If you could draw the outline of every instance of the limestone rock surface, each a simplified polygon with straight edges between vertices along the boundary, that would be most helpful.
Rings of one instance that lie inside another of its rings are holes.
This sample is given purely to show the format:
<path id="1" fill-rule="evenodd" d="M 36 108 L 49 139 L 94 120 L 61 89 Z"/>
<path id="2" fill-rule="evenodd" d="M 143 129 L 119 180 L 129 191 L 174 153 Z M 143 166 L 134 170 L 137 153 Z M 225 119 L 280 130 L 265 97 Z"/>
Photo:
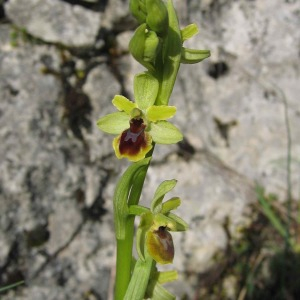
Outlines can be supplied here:
<path id="1" fill-rule="evenodd" d="M 0 5 L 0 157 L 0 286 L 24 279 L 29 284 L 0 296 L 2 300 L 49 299 L 108 299 L 111 295 L 114 272 L 114 245 L 112 199 L 117 180 L 129 164 L 125 161 L 116 159 L 111 145 L 113 137 L 99 131 L 96 125 L 98 118 L 116 110 L 110 102 L 115 94 L 122 94 L 133 100 L 133 76 L 144 69 L 128 55 L 126 48 L 136 24 L 128 12 L 128 1 L 7 0 Z M 177 115 L 171 120 L 184 133 L 184 140 L 176 146 L 157 145 L 142 196 L 142 204 L 147 205 L 161 181 L 176 178 L 179 183 L 169 196 L 179 196 L 183 202 L 177 213 L 188 222 L 190 229 L 186 232 L 173 234 L 176 250 L 174 267 L 179 270 L 180 280 L 170 287 L 178 297 L 195 298 L 198 275 L 213 268 L 226 249 L 253 220 L 251 205 L 256 202 L 255 186 L 259 184 L 285 201 L 287 190 L 287 151 L 290 142 L 292 191 L 294 198 L 299 197 L 300 113 L 298 102 L 300 85 L 299 45 L 300 41 L 300 1 L 284 1 L 277 0 L 255 1 L 175 0 L 181 24 L 197 23 L 201 33 L 185 43 L 187 47 L 212 50 L 211 58 L 196 66 L 185 65 L 181 66 L 170 104 L 177 106 Z"/>
<path id="2" fill-rule="evenodd" d="M 90 47 L 95 43 L 96 37 L 100 28 L 101 21 L 101 17 L 99 13 L 88 10 L 78 5 L 74 5 L 58 0 L 14 0 L 6 2 L 5 6 L 5 11 L 7 15 L 17 27 L 25 28 L 27 32 L 36 37 L 48 42 L 61 44 L 70 47 Z"/>

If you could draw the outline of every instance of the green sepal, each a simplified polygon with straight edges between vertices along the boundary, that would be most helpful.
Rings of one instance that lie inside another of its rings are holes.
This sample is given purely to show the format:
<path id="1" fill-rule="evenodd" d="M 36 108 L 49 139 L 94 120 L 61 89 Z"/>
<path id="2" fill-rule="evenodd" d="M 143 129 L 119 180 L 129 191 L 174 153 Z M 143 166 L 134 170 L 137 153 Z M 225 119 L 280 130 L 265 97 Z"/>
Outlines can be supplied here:
<path id="1" fill-rule="evenodd" d="M 202 50 L 190 49 L 183 47 L 182 46 L 181 56 L 181 60 L 180 62 L 184 64 L 194 64 L 200 62 L 206 58 L 208 58 L 210 55 L 210 51 L 208 50 Z"/>
<path id="2" fill-rule="evenodd" d="M 167 217 L 176 223 L 176 229 L 172 231 L 186 231 L 188 228 L 188 224 L 181 218 L 174 214 L 170 212 L 166 214 Z"/>
<path id="3" fill-rule="evenodd" d="M 181 33 L 182 41 L 187 41 L 185 40 L 189 39 L 195 35 L 199 33 L 199 30 L 197 25 L 193 23 L 194 24 L 190 24 L 181 30 Z"/>
<path id="4" fill-rule="evenodd" d="M 172 198 L 167 201 L 163 203 L 162 202 L 162 206 L 161 213 L 164 214 L 169 213 L 170 211 L 175 209 L 180 206 L 181 202 L 180 198 L 178 197 L 174 197 Z"/>
<path id="5" fill-rule="evenodd" d="M 174 188 L 177 182 L 177 180 L 173 179 L 171 180 L 166 180 L 161 183 L 156 190 L 152 201 L 151 204 L 151 212 L 153 213 L 157 213 L 161 211 L 162 207 L 162 201 L 165 195 L 166 194 Z"/>
<path id="6" fill-rule="evenodd" d="M 147 33 L 148 32 L 146 23 L 142 23 L 136 30 L 132 38 L 129 43 L 129 50 L 133 57 L 141 64 L 146 68 L 151 71 L 154 72 L 155 70 L 153 65 L 149 62 L 144 61 L 145 41 L 146 41 Z"/>
<path id="7" fill-rule="evenodd" d="M 129 115 L 131 112 L 136 106 L 137 105 L 125 97 L 121 95 L 115 95 L 114 99 L 112 101 L 113 105 L 120 111 L 124 111 L 125 112 Z"/>
<path id="8" fill-rule="evenodd" d="M 109 114 L 101 118 L 97 121 L 97 124 L 98 128 L 107 133 L 112 134 L 119 134 L 125 130 L 129 128 L 129 117 L 127 113 L 123 112 L 114 112 L 116 113 Z"/>
<path id="9" fill-rule="evenodd" d="M 152 300 L 175 300 L 176 298 L 176 297 L 164 288 L 158 281 L 154 280 L 150 280 L 147 290 L 147 296 Z"/>
<path id="10" fill-rule="evenodd" d="M 166 120 L 174 116 L 176 112 L 176 107 L 174 106 L 161 105 L 159 106 L 152 106 L 147 109 L 146 114 L 147 120 L 154 122 L 161 120 Z"/>
<path id="11" fill-rule="evenodd" d="M 140 24 L 145 22 L 146 20 L 147 13 L 146 12 L 146 7 L 143 1 L 137 0 L 130 0 L 130 2 L 129 6 L 130 10 L 133 15 L 137 20 Z"/>
<path id="12" fill-rule="evenodd" d="M 114 217 L 116 237 L 118 239 L 125 239 L 125 228 L 126 220 L 128 216 L 128 198 L 135 179 L 137 174 L 147 167 L 151 158 L 146 158 L 136 163 L 133 163 L 125 172 L 117 184 L 113 199 L 114 211 Z"/>
<path id="13" fill-rule="evenodd" d="M 173 144 L 178 142 L 182 140 L 183 138 L 182 134 L 179 129 L 172 124 L 167 121 L 159 121 L 155 123 L 151 123 L 150 129 L 150 133 L 152 137 L 153 141 L 159 144 Z"/>
<path id="14" fill-rule="evenodd" d="M 149 62 L 153 64 L 154 66 L 156 59 L 160 47 L 159 46 L 159 39 L 157 35 L 154 31 L 148 31 L 146 34 L 145 44 L 144 51 L 144 55 L 143 59 L 145 62 Z"/>
<path id="15" fill-rule="evenodd" d="M 147 13 L 146 22 L 150 29 L 163 36 L 167 33 L 168 27 L 168 12 L 166 7 L 162 0 L 146 0 L 146 7 Z"/>
<path id="16" fill-rule="evenodd" d="M 157 79 L 148 73 L 139 73 L 141 74 L 137 74 L 134 78 L 134 92 L 135 100 L 139 109 L 144 110 L 153 105 L 156 99 L 159 87 L 159 83 Z"/>
<path id="17" fill-rule="evenodd" d="M 162 284 L 174 281 L 178 279 L 178 272 L 174 270 L 170 271 L 158 272 L 157 277 L 157 279 L 158 283 Z"/>

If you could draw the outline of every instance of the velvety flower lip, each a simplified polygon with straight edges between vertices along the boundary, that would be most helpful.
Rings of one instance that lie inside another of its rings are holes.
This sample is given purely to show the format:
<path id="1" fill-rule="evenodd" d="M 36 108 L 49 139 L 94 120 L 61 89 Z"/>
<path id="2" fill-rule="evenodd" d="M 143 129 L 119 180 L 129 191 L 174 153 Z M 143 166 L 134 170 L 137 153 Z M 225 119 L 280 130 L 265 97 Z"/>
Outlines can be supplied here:
<path id="1" fill-rule="evenodd" d="M 168 227 L 160 226 L 157 230 L 151 231 L 150 230 L 147 234 L 146 242 L 148 251 L 151 256 L 155 261 L 160 263 L 163 264 L 168 264 L 173 262 L 175 250 L 174 252 L 174 246 L 172 237 L 167 228 Z"/>
<path id="2" fill-rule="evenodd" d="M 124 134 L 124 141 L 126 142 L 131 140 L 133 144 L 134 143 L 135 143 L 140 136 L 144 133 L 145 126 L 142 119 L 136 120 L 137 119 L 132 119 L 130 122 L 130 128 L 122 133 L 123 136 Z"/>
<path id="3" fill-rule="evenodd" d="M 176 112 L 176 107 L 163 105 L 158 106 L 154 105 L 155 100 L 158 92 L 158 82 L 153 76 L 147 73 L 143 73 L 135 76 L 134 91 L 136 101 L 135 103 L 123 96 L 117 94 L 113 99 L 112 103 L 119 111 L 105 116 L 98 120 L 97 124 L 99 128 L 105 132 L 118 135 L 113 141 L 113 145 L 117 158 L 125 158 L 134 162 L 143 159 L 152 148 L 153 142 L 161 144 L 170 144 L 179 142 L 182 138 L 181 132 L 172 124 L 165 120 L 174 116 Z"/>
<path id="4" fill-rule="evenodd" d="M 124 131 L 115 139 L 113 144 L 116 154 L 118 158 L 126 157 L 132 161 L 137 161 L 145 157 L 146 154 L 151 150 L 152 146 L 152 140 L 150 135 L 145 132 L 146 125 L 144 124 L 143 119 L 130 119 L 130 128 Z"/>

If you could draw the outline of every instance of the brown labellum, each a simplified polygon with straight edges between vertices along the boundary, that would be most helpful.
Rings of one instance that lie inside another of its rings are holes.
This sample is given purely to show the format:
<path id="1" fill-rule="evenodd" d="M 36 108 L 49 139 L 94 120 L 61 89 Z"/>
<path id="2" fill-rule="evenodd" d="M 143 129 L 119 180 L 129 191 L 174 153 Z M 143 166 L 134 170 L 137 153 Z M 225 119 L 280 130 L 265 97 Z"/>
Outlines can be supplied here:
<path id="1" fill-rule="evenodd" d="M 121 136 L 119 148 L 120 153 L 123 155 L 126 153 L 132 155 L 136 155 L 141 149 L 142 148 L 146 148 L 147 146 L 147 140 L 145 136 L 144 130 L 146 126 L 145 125 L 144 126 L 143 119 L 132 119 L 130 122 L 130 128 L 124 131 Z"/>
<path id="2" fill-rule="evenodd" d="M 168 264 L 173 262 L 174 254 L 174 249 L 173 240 L 171 235 L 165 226 L 160 226 L 157 230 L 148 232 L 147 235 L 146 241 L 147 249 L 152 258 L 158 263 L 163 264 Z"/>

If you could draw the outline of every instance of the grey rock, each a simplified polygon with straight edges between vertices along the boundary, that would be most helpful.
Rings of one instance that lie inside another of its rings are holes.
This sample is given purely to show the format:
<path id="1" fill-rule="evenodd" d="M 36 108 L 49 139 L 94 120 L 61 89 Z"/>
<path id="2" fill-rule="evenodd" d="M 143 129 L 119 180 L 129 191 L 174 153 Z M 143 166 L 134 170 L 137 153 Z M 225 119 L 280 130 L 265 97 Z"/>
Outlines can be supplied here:
<path id="1" fill-rule="evenodd" d="M 113 169 L 117 168 L 112 144 L 113 136 L 106 134 L 98 129 L 96 123 L 99 118 L 109 113 L 115 112 L 116 110 L 112 104 L 112 100 L 115 95 L 121 93 L 121 86 L 117 79 L 113 74 L 107 65 L 103 63 L 91 70 L 83 87 L 83 91 L 88 95 L 93 108 L 92 113 L 92 130 L 85 133 L 85 139 L 89 145 L 91 161 L 95 162 L 100 160 L 101 158 L 105 157 L 104 162 L 102 159 L 102 166 L 106 165 L 109 169 Z"/>
<path id="2" fill-rule="evenodd" d="M 133 18 L 129 12 L 129 1 L 127 0 L 122 1 L 118 0 L 110 0 L 108 2 L 104 12 L 102 25 L 107 29 L 113 29 L 118 31 L 122 31 L 134 28 L 137 24 L 137 23 L 134 18 Z"/>
<path id="3" fill-rule="evenodd" d="M 119 52 L 120 53 L 128 53 L 129 51 L 128 47 L 129 45 L 130 39 L 132 38 L 133 34 L 133 32 L 131 31 L 124 31 L 116 36 L 116 45 Z"/>
<path id="4" fill-rule="evenodd" d="M 94 12 L 77 5 L 72 5 L 62 1 L 56 0 L 9 0 L 5 5 L 5 11 L 9 19 L 11 19 L 14 24 L 20 27 L 25 28 L 28 33 L 47 42 L 58 43 L 71 47 L 91 47 L 94 43 L 101 24 L 101 14 Z"/>
<path id="5" fill-rule="evenodd" d="M 126 52 L 126 44 L 131 32 L 120 33 L 116 38 L 119 57 L 97 57 L 92 62 L 67 55 L 84 74 L 83 79 L 78 77 L 74 71 L 63 71 L 61 54 L 52 46 L 21 43 L 14 49 L 10 44 L 10 28 L 6 25 L 0 25 L 0 137 L 3 142 L 0 147 L 1 162 L 0 197 L 0 267 L 10 262 L 0 276 L 3 281 L 20 274 L 30 281 L 28 286 L 4 294 L 2 299 L 81 299 L 85 296 L 91 299 L 108 299 L 108 287 L 113 280 L 114 250 L 112 199 L 117 179 L 129 164 L 124 160 L 116 161 L 111 144 L 113 137 L 98 130 L 96 123 L 98 118 L 115 110 L 111 103 L 113 96 L 124 92 L 133 100 L 133 76 L 144 70 Z M 299 111 L 298 99 L 300 70 L 298 53 L 299 33 L 299 2 L 285 3 L 278 1 L 208 1 L 176 1 L 182 23 L 197 22 L 200 26 L 200 35 L 185 43 L 187 47 L 213 50 L 211 58 L 196 66 L 181 66 L 170 104 L 177 106 L 178 111 L 172 122 L 184 132 L 185 142 L 171 147 L 157 145 L 142 196 L 142 204 L 148 205 L 158 184 L 165 179 L 178 178 L 178 185 L 168 196 L 179 196 L 183 203 L 176 213 L 189 223 L 190 229 L 184 233 L 172 233 L 176 249 L 174 268 L 179 270 L 180 280 L 170 287 L 178 297 L 186 295 L 193 299 L 198 274 L 215 266 L 217 257 L 222 257 L 225 248 L 241 236 L 240 230 L 248 226 L 252 219 L 250 204 L 256 201 L 255 186 L 257 182 L 284 200 L 286 193 L 286 167 L 287 135 L 285 107 L 288 111 L 292 143 L 292 191 L 297 197 L 300 152 Z M 105 16 L 61 1 L 20 1 L 10 0 L 5 3 L 6 13 L 15 25 L 25 27 L 28 32 L 49 42 L 62 43 L 76 47 L 93 46 L 99 28 L 120 31 L 132 29 L 135 23 L 128 13 L 128 1 L 109 1 L 105 9 Z M 9 261 L 10 253 L 17 253 L 15 261 Z M 58 30 L 55 26 L 61 17 L 63 22 Z M 53 71 L 42 73 L 45 66 Z"/>
<path id="6" fill-rule="evenodd" d="M 255 190 L 251 181 L 230 169 L 220 160 L 207 152 L 197 152 L 192 160 L 187 161 L 183 159 L 179 159 L 174 156 L 169 157 L 167 164 L 158 165 L 149 169 L 149 178 L 146 182 L 143 201 L 144 205 L 148 204 L 156 188 L 162 180 L 177 178 L 178 182 L 175 188 L 166 196 L 166 200 L 174 196 L 179 196 L 182 200 L 182 205 L 177 209 L 177 213 L 190 225 L 190 229 L 185 233 L 185 242 L 182 241 L 183 234 L 175 234 L 180 238 L 185 257 L 192 256 L 194 244 L 201 249 L 207 246 L 211 248 L 210 252 L 204 251 L 205 255 L 209 255 L 210 259 L 205 258 L 205 265 L 212 258 L 218 249 L 224 249 L 228 243 L 228 239 L 225 231 L 230 232 L 230 236 L 236 239 L 240 237 L 240 229 L 246 227 L 252 219 L 248 216 L 251 212 L 249 205 L 255 201 L 256 197 Z M 202 266 L 191 265 L 191 268 L 206 268 Z M 200 256 L 196 255 L 197 258 L 201 260 Z"/>
<path id="7" fill-rule="evenodd" d="M 298 196 L 299 186 L 298 174 L 299 170 L 300 138 L 299 125 L 299 109 L 298 102 L 300 70 L 298 47 L 300 36 L 299 30 L 290 30 L 299 26 L 299 16 L 297 12 L 300 3 L 282 3 L 277 1 L 253 2 L 230 2 L 220 5 L 212 5 L 210 12 L 203 14 L 199 1 L 192 1 L 181 11 L 188 12 L 187 24 L 190 20 L 198 23 L 201 33 L 185 43 L 187 47 L 202 49 L 211 49 L 212 57 L 197 66 L 182 65 L 171 101 L 179 108 L 175 120 L 184 133 L 189 142 L 197 149 L 208 149 L 233 169 L 261 185 L 269 192 L 276 193 L 281 200 L 286 199 L 287 179 L 286 167 L 287 159 L 287 132 L 286 121 L 288 121 L 291 133 L 292 149 L 292 187 L 294 198 Z M 222 62 L 228 66 L 228 71 L 222 71 Z M 285 119 L 285 107 L 287 107 L 288 120 Z M 275 16 L 271 11 L 276 11 Z"/>
<path id="8" fill-rule="evenodd" d="M 95 126 L 85 127 L 77 120 L 77 129 L 82 134 L 80 139 L 69 126 L 74 115 L 66 111 L 66 97 L 74 96 L 69 100 L 75 105 L 78 99 L 89 101 L 87 96 L 81 91 L 74 92 L 75 88 L 56 74 L 55 69 L 62 64 L 61 57 L 55 47 L 25 44 L 18 48 L 12 48 L 9 43 L 9 27 L 2 26 L 0 32 L 6 31 L 0 50 L 0 94 L 1 100 L 0 137 L 2 141 L 0 152 L 1 157 L 0 206 L 2 213 L 0 217 L 1 231 L 0 241 L 1 283 L 24 277 L 29 284 L 28 288 L 20 288 L 17 294 L 10 292 L 1 298 L 6 299 L 80 299 L 81 295 L 94 292 L 97 297 L 106 298 L 108 290 L 108 281 L 114 253 L 111 215 L 107 217 L 103 224 L 99 222 L 104 213 L 102 193 L 110 172 L 101 163 L 101 152 L 105 157 L 105 151 L 100 149 L 95 162 L 91 156 L 86 131 L 92 137 Z M 54 72 L 44 72 L 46 60 L 48 67 L 53 66 Z M 91 117 L 86 110 L 81 115 L 87 121 Z M 95 128 L 94 137 L 100 132 Z M 91 119 L 96 122 L 96 116 Z M 12 261 L 11 254 L 15 257 Z"/>

